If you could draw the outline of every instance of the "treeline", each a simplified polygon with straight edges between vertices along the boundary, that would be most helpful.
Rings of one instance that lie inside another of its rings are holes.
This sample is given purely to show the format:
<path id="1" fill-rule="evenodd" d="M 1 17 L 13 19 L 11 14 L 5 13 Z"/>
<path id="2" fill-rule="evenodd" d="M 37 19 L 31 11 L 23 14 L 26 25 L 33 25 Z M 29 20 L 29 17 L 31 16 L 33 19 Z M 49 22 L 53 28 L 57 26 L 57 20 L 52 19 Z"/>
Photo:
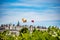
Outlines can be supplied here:
<path id="1" fill-rule="evenodd" d="M 9 30 L 5 30 L 4 32 L 0 32 L 0 40 L 60 40 L 60 29 L 58 27 L 50 26 L 49 26 L 47 31 L 42 31 L 34 29 L 32 33 L 29 33 L 31 32 L 27 29 L 29 28 L 24 27 L 26 28 L 22 28 L 19 32 L 19 35 L 18 36 L 14 34 L 8 35 L 9 34 Z"/>

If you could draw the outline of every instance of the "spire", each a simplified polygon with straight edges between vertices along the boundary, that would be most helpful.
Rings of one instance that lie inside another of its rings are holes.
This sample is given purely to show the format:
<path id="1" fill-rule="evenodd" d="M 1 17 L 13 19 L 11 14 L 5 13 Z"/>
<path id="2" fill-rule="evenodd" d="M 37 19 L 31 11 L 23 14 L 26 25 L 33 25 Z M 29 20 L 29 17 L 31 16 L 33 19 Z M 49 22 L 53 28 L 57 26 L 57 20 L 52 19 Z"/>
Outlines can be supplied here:
<path id="1" fill-rule="evenodd" d="M 20 24 L 18 20 L 17 26 L 20 26 Z"/>

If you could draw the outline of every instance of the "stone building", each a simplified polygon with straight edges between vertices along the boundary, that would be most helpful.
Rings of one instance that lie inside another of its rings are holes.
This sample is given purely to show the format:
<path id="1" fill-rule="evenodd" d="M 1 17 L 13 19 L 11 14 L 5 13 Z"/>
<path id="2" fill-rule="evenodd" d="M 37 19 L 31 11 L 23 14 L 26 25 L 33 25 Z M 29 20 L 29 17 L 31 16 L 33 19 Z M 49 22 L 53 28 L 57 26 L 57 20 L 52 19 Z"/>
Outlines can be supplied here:
<path id="1" fill-rule="evenodd" d="M 33 25 L 27 26 L 29 25 L 23 25 L 21 26 L 19 22 L 19 20 L 17 24 L 16 27 L 14 23 L 13 25 L 11 24 L 5 24 L 0 26 L 0 31 L 9 30 L 11 35 L 11 33 L 14 34 L 19 35 L 19 31 L 24 27 L 29 28 L 27 29 L 31 32 L 29 33 L 32 33 L 35 27 L 36 30 L 47 31 L 47 28 L 45 27 L 40 26 L 34 27 Z"/>

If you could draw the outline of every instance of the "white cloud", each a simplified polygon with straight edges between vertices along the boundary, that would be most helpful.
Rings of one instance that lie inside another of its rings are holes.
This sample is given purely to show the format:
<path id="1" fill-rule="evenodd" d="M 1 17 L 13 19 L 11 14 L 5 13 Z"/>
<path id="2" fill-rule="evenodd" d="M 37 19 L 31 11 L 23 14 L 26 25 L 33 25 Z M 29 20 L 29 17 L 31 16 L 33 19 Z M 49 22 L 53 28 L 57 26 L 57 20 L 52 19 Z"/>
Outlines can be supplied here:
<path id="1" fill-rule="evenodd" d="M 12 3 L 9 5 L 16 6 L 34 6 L 36 5 L 24 3 Z"/>
<path id="2" fill-rule="evenodd" d="M 1 22 L 8 22 L 9 21 L 9 22 L 15 22 L 19 20 L 20 22 L 23 22 L 21 21 L 22 18 L 26 18 L 28 20 L 29 23 L 31 21 L 31 19 L 34 19 L 36 23 L 36 21 L 60 20 L 60 18 L 59 18 L 60 14 L 57 14 L 57 12 L 53 10 L 46 10 L 42 12 L 36 12 L 35 11 L 33 12 L 33 11 L 26 11 L 26 12 L 25 11 L 20 11 L 20 10 L 17 9 L 16 11 L 14 8 L 13 10 L 7 10 L 6 12 L 3 12 L 4 14 L 9 14 L 5 16 L 3 18 L 0 18 L 1 20 L 0 20 Z M 17 10 L 19 10 L 17 11 Z"/>
<path id="3" fill-rule="evenodd" d="M 15 6 L 24 6 L 25 7 L 26 6 L 27 7 L 39 8 L 40 9 L 40 8 L 45 8 L 46 7 L 47 9 L 52 8 L 55 9 L 55 8 L 60 8 L 60 6 L 53 6 L 54 4 L 53 3 L 51 4 L 49 3 L 47 4 L 47 3 L 39 3 L 39 4 L 35 4 L 33 3 L 31 4 L 31 3 L 19 3 L 20 2 L 8 3 L 8 4 L 3 4 L 1 5 L 2 7 L 1 10 L 7 7 L 9 7 L 12 6 L 15 7 Z M 18 7 L 16 7 L 17 9 Z M 34 0 L 33 0 L 34 1 Z M 38 1 L 38 0 L 37 1 Z M 39 0 L 40 1 L 40 0 Z M 29 8 L 30 9 L 30 8 Z"/>
<path id="4" fill-rule="evenodd" d="M 60 6 L 56 6 L 58 7 L 50 7 L 53 8 L 60 8 Z"/>
<path id="5" fill-rule="evenodd" d="M 15 2 L 17 3 L 12 3 L 4 4 L 0 5 L 0 6 L 4 7 L 15 6 L 22 6 L 33 7 L 41 7 L 46 5 L 42 4 L 35 4 L 23 3 Z"/>
<path id="6" fill-rule="evenodd" d="M 17 0 L 20 1 L 28 3 L 38 3 L 43 2 L 54 3 L 59 2 L 60 0 Z"/>

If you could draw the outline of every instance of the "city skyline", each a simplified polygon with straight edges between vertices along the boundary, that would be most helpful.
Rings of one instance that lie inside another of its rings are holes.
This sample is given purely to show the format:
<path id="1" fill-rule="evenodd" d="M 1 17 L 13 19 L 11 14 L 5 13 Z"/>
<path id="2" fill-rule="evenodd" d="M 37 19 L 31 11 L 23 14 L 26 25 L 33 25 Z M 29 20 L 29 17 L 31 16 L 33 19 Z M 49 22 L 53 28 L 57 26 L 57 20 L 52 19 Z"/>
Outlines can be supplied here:
<path id="1" fill-rule="evenodd" d="M 33 25 L 31 24 L 36 25 L 47 26 L 47 27 L 51 25 L 60 27 L 60 17 L 59 19 L 60 13 L 60 0 L 1 0 L 0 3 L 0 25 L 3 24 L 7 24 L 12 23 L 13 24 L 17 24 L 18 20 L 19 21 L 21 25 L 22 24 Z M 25 23 L 22 22 L 22 18 L 26 18 L 27 22 Z M 31 22 L 31 20 L 34 20 L 34 23 Z"/>

